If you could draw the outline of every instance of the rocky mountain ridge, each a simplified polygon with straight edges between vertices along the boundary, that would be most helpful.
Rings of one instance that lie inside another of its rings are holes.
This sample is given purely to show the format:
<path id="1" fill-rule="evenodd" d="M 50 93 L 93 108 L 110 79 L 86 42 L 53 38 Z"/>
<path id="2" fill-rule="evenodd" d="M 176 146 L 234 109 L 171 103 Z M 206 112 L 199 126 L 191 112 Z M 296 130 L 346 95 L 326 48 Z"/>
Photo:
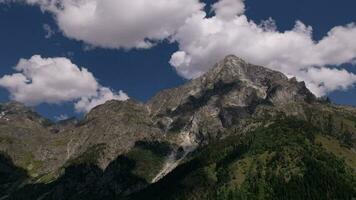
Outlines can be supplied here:
<path id="1" fill-rule="evenodd" d="M 160 181 L 176 168 L 192 159 L 197 152 L 213 143 L 235 135 L 243 136 L 261 127 L 266 127 L 282 116 L 304 120 L 318 127 L 320 131 L 333 137 L 353 151 L 356 132 L 356 108 L 337 106 L 316 98 L 306 87 L 304 83 L 287 77 L 281 73 L 263 67 L 250 64 L 235 56 L 227 56 L 203 76 L 193 80 L 179 87 L 158 92 L 148 103 L 141 103 L 134 100 L 121 101 L 109 101 L 93 109 L 79 122 L 60 123 L 54 124 L 42 118 L 31 110 L 18 103 L 11 103 L 1 106 L 0 125 L 0 151 L 3 156 L 0 166 L 0 173 L 8 182 L 0 185 L 4 192 L 0 194 L 0 199 L 12 198 L 14 194 L 31 194 L 34 199 L 81 199 L 95 191 L 98 199 L 103 198 L 126 197 Z M 59 197 L 60 192 L 66 191 L 66 195 Z M 12 177 L 18 177 L 22 177 L 12 181 Z"/>

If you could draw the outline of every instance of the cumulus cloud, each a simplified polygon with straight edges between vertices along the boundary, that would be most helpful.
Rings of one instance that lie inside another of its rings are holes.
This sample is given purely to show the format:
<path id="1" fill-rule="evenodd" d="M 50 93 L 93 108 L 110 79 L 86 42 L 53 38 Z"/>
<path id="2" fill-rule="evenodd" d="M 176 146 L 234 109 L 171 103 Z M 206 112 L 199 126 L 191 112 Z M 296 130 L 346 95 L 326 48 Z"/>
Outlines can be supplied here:
<path id="1" fill-rule="evenodd" d="M 203 8 L 204 4 L 200 3 L 199 0 L 109 0 L 64 0 L 60 1 L 56 0 L 25 0 L 28 4 L 40 6 L 44 10 L 53 13 L 60 29 L 67 37 L 82 41 L 93 46 L 109 48 L 149 48 L 157 42 L 168 38 L 175 33 L 177 28 L 184 24 L 185 20 L 193 14 Z"/>
<path id="2" fill-rule="evenodd" d="M 226 19 L 229 19 L 233 18 L 237 15 L 243 14 L 245 11 L 245 5 L 243 1 L 244 0 L 221 0 L 223 1 L 219 1 L 213 5 L 212 4 L 212 8 L 216 15 L 218 17 Z"/>
<path id="3" fill-rule="evenodd" d="M 186 21 L 184 25 L 179 28 L 173 39 L 179 43 L 179 51 L 173 54 L 170 62 L 181 76 L 189 79 L 198 77 L 207 71 L 218 61 L 228 54 L 234 54 L 252 63 L 266 66 L 275 70 L 281 71 L 290 76 L 294 76 L 301 80 L 305 81 L 310 89 L 318 96 L 324 95 L 328 92 L 339 89 L 346 89 L 356 83 L 356 76 L 344 70 L 326 68 L 325 66 L 338 66 L 347 63 L 355 63 L 356 55 L 356 28 L 355 24 L 350 24 L 346 26 L 338 26 L 332 29 L 324 38 L 319 41 L 312 40 L 312 27 L 307 26 L 298 20 L 295 26 L 292 30 L 281 32 L 277 31 L 275 23 L 271 18 L 259 24 L 250 20 L 243 14 L 244 10 L 244 5 L 242 0 L 221 0 L 212 6 L 215 15 L 208 18 L 204 10 L 196 13 Z"/>
<path id="4" fill-rule="evenodd" d="M 24 1 L 28 4 L 40 6 L 42 10 L 52 13 L 55 18 L 59 28 L 65 36 L 84 42 L 86 47 L 123 48 L 127 49 L 136 48 L 149 48 L 161 41 L 167 39 L 179 43 L 179 50 L 171 56 L 170 63 L 181 76 L 189 79 L 198 77 L 207 71 L 218 61 L 230 53 L 236 55 L 251 63 L 266 66 L 272 69 L 280 71 L 290 76 L 295 76 L 298 80 L 305 81 L 307 85 L 316 95 L 321 96 L 333 90 L 347 89 L 355 84 L 356 80 L 355 75 L 341 69 L 342 65 L 347 63 L 356 64 L 356 25 L 352 23 L 348 25 L 334 27 L 325 37 L 318 41 L 314 41 L 312 35 L 313 29 L 298 20 L 293 29 L 283 32 L 278 31 L 275 23 L 271 18 L 259 23 L 249 20 L 245 14 L 245 7 L 244 0 L 220 0 L 211 6 L 211 10 L 214 14 L 208 17 L 204 9 L 204 4 L 197 0 L 74 0 L 0 0 L 4 2 Z M 17 75 L 12 79 L 24 79 Z M 339 65 L 339 69 L 329 67 Z"/>
<path id="5" fill-rule="evenodd" d="M 0 79 L 0 86 L 4 87 L 10 91 L 12 99 L 31 105 L 36 105 L 42 103 L 59 103 L 71 100 L 85 96 L 91 96 L 96 94 L 96 91 L 99 86 L 93 75 L 85 68 L 80 69 L 67 58 L 43 58 L 39 55 L 35 55 L 29 59 L 21 59 L 14 69 L 19 72 L 11 75 L 6 75 Z"/>
<path id="6" fill-rule="evenodd" d="M 126 100 L 127 96 L 125 95 L 126 99 L 122 98 L 118 98 L 116 94 L 107 88 L 104 87 L 99 84 L 91 73 L 85 68 L 80 68 L 76 65 L 72 63 L 69 59 L 61 57 L 57 58 L 43 58 L 39 55 L 35 55 L 29 59 L 21 59 L 14 69 L 18 72 L 11 75 L 6 75 L 0 78 L 0 86 L 6 88 L 10 93 L 12 99 L 26 104 L 27 105 L 34 106 L 42 103 L 57 104 L 70 101 L 78 101 L 77 103 L 89 100 L 91 103 L 87 105 L 91 108 L 108 100 L 113 99 Z M 83 105 L 81 108 L 76 111 L 89 111 L 89 108 L 85 109 Z M 123 97 L 124 93 L 120 92 Z"/>
<path id="7" fill-rule="evenodd" d="M 347 90 L 356 83 L 356 74 L 350 73 L 344 69 L 332 69 L 324 67 L 323 68 L 313 67 L 308 69 L 304 71 L 299 72 L 298 76 L 306 82 L 307 87 L 317 95 L 320 96 L 324 95 L 328 92 L 338 90 Z"/>
<path id="8" fill-rule="evenodd" d="M 105 103 L 106 101 L 113 100 L 125 101 L 126 100 L 130 98 L 122 91 L 117 92 L 119 93 L 115 93 L 110 89 L 105 87 L 101 87 L 103 88 L 100 88 L 97 95 L 93 97 L 84 97 L 79 101 L 75 104 L 75 108 L 77 112 L 89 112 L 90 110 L 98 105 Z"/>

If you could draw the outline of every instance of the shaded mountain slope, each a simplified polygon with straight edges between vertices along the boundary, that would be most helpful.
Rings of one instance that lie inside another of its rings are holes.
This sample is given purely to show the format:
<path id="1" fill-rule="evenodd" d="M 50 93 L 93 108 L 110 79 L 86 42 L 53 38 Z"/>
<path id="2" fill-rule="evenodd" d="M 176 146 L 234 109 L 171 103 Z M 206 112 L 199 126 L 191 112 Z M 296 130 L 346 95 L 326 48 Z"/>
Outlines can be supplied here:
<path id="1" fill-rule="evenodd" d="M 314 137 L 326 137 L 320 134 L 320 130 L 311 124 L 294 118 L 286 118 L 282 117 L 275 120 L 275 122 L 264 127 L 259 128 L 243 136 L 232 136 L 203 148 L 191 159 L 177 168 L 159 182 L 132 196 L 133 199 L 250 199 L 353 199 L 356 195 L 356 180 L 355 171 L 348 167 L 342 159 L 326 151 Z"/>

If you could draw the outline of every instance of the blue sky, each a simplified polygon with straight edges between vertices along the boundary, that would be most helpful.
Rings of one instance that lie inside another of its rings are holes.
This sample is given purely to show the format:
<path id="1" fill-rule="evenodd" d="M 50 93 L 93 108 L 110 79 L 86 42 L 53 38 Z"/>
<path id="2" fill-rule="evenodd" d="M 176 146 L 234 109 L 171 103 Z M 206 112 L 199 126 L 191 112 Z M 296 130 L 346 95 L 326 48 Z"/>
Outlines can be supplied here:
<path id="1" fill-rule="evenodd" d="M 35 55 L 40 55 L 44 58 L 65 57 L 77 66 L 87 68 L 102 86 L 108 87 L 115 91 L 123 90 L 130 98 L 146 101 L 160 90 L 177 86 L 184 83 L 188 77 L 183 75 L 179 75 L 169 62 L 172 55 L 179 50 L 179 41 L 171 42 L 165 40 L 148 49 L 137 49 L 133 48 L 117 49 L 98 47 L 91 49 L 86 49 L 88 42 L 74 40 L 73 37 L 64 36 L 62 30 L 57 24 L 53 12 L 42 12 L 38 6 L 32 6 L 24 4 L 10 3 L 12 4 L 0 4 L 0 77 L 14 73 L 13 67 L 17 65 L 20 58 L 28 59 Z M 258 23 L 271 17 L 276 23 L 279 32 L 293 29 L 297 20 L 301 20 L 305 24 L 314 28 L 312 38 L 317 41 L 322 39 L 333 27 L 356 22 L 355 1 L 347 0 L 336 1 L 332 0 L 272 0 L 268 1 L 252 0 L 245 0 L 245 13 L 248 19 Z M 69 116 L 82 116 L 74 110 L 73 101 L 65 101 L 55 104 L 41 103 L 35 107 L 38 112 L 51 119 L 63 114 Z M 346 91 L 337 90 L 327 93 L 333 101 L 340 104 L 356 105 L 356 88 L 351 88 Z M 4 102 L 9 100 L 11 94 L 4 88 L 0 88 L 0 100 Z M 348 63 L 332 67 L 345 68 L 349 73 L 356 73 L 356 67 Z M 45 37 L 47 33 L 43 28 L 44 24 L 49 25 L 54 32 L 50 38 Z M 203 1 L 207 4 L 206 9 L 210 10 L 209 5 L 216 1 Z M 210 11 L 207 15 L 214 15 Z"/>

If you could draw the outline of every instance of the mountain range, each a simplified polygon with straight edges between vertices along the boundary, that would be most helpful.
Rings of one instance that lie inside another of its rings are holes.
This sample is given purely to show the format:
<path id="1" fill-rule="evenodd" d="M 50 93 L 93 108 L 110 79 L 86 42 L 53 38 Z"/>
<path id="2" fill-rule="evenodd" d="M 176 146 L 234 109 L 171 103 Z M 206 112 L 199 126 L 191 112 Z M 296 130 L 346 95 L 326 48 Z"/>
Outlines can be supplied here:
<path id="1" fill-rule="evenodd" d="M 145 199 L 277 199 L 356 199 L 356 107 L 336 105 L 325 98 L 318 98 L 311 93 L 303 82 L 299 82 L 294 78 L 289 78 L 282 73 L 248 63 L 238 57 L 230 55 L 219 62 L 204 75 L 179 87 L 161 91 L 145 104 L 132 99 L 125 101 L 109 101 L 93 109 L 81 120 L 69 119 L 55 123 L 42 117 L 31 109 L 17 102 L 10 102 L 0 105 L 0 199 Z"/>

